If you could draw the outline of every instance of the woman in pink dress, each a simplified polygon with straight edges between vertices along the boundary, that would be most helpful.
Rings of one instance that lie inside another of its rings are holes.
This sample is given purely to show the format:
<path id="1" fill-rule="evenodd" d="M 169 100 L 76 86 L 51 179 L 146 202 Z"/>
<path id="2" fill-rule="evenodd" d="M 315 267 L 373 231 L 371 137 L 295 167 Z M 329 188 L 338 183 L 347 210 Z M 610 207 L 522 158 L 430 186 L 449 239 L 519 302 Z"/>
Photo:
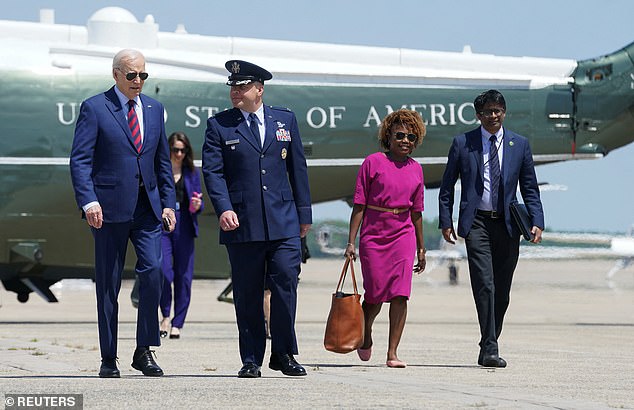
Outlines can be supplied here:
<path id="1" fill-rule="evenodd" d="M 406 363 L 397 358 L 397 350 L 404 327 L 407 313 L 407 303 L 410 296 L 413 271 L 419 273 L 425 269 L 425 251 L 422 224 L 422 213 L 424 206 L 424 187 L 422 167 L 408 155 L 422 142 L 425 132 L 425 126 L 419 112 L 403 109 L 391 113 L 383 120 L 379 134 L 380 144 L 385 151 L 372 154 L 365 159 L 358 173 L 349 230 L 349 241 L 344 255 L 356 260 L 355 239 L 361 225 L 359 249 L 363 279 L 364 295 L 363 307 L 365 319 L 365 330 L 364 345 L 356 351 L 362 361 L 370 360 L 372 348 L 372 326 L 384 302 L 390 302 L 389 319 L 389 339 L 386 363 L 388 367 L 406 368 Z M 413 266 L 415 255 L 418 263 Z"/>

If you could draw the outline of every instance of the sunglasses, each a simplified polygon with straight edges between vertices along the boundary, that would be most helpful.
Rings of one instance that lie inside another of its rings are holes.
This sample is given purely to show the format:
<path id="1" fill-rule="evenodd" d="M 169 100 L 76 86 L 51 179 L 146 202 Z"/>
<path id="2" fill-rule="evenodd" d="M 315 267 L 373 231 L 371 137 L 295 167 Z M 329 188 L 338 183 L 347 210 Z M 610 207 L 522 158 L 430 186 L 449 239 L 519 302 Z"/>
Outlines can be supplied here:
<path id="1" fill-rule="evenodd" d="M 186 154 L 188 150 L 186 149 L 188 148 L 182 148 L 172 147 L 171 150 L 172 153 L 181 153 Z"/>
<path id="2" fill-rule="evenodd" d="M 143 81 L 144 81 L 148 78 L 149 74 L 145 72 L 139 72 L 141 73 L 134 72 L 130 72 L 125 74 L 125 78 L 129 81 L 133 81 L 137 76 Z"/>
<path id="3" fill-rule="evenodd" d="M 499 116 L 504 113 L 504 110 L 502 109 L 486 109 L 481 111 L 478 113 L 482 116 L 489 118 L 495 115 L 495 116 Z"/>
<path id="4" fill-rule="evenodd" d="M 417 140 L 417 135 L 412 133 L 407 134 L 403 132 L 397 132 L 392 135 L 394 135 L 396 140 L 400 141 L 406 138 L 408 139 L 408 141 L 413 143 L 414 142 Z"/>

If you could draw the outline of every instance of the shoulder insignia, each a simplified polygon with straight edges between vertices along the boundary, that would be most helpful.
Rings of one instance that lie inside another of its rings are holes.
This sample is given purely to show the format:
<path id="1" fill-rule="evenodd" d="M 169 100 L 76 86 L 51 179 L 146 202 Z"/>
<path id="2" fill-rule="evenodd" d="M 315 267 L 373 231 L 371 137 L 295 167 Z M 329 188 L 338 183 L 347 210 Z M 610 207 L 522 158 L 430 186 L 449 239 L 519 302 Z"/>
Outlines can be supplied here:
<path id="1" fill-rule="evenodd" d="M 284 111 L 288 111 L 288 112 L 292 111 L 290 109 L 286 107 L 276 106 L 269 106 L 269 108 L 276 110 Z"/>
<path id="2" fill-rule="evenodd" d="M 211 116 L 211 118 L 217 118 L 225 116 L 230 115 L 231 110 L 229 109 L 225 109 L 225 110 L 218 112 Z"/>

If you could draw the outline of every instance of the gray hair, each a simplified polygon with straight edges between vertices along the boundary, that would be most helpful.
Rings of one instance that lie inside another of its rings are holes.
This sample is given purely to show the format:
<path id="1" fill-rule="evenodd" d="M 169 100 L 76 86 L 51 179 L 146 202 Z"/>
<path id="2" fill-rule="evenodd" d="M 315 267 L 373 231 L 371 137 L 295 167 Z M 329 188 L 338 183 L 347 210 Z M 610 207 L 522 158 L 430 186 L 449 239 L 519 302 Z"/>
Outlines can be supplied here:
<path id="1" fill-rule="evenodd" d="M 115 69 L 122 69 L 126 62 L 132 60 L 141 59 L 145 60 L 144 55 L 140 51 L 132 49 L 123 49 L 116 54 L 113 59 L 112 68 Z"/>

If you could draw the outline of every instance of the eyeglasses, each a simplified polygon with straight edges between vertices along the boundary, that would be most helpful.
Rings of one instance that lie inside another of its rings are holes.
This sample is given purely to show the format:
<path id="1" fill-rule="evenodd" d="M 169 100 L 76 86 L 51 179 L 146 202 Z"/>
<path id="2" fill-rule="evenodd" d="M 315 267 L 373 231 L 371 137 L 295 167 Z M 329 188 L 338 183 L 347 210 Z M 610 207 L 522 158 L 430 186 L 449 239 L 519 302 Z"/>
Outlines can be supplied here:
<path id="1" fill-rule="evenodd" d="M 187 148 L 182 148 L 172 147 L 171 150 L 172 153 L 179 153 L 186 154 L 188 150 Z"/>
<path id="2" fill-rule="evenodd" d="M 125 78 L 129 81 L 133 81 L 137 76 L 139 77 L 141 81 L 145 81 L 149 76 L 150 75 L 146 72 L 141 72 L 139 73 L 135 72 L 127 72 L 129 73 L 125 73 Z M 123 72 L 122 70 L 117 68 L 119 71 Z"/>
<path id="3" fill-rule="evenodd" d="M 505 111 L 502 109 L 486 109 L 479 112 L 480 115 L 486 117 L 498 116 L 504 113 Z"/>
<path id="4" fill-rule="evenodd" d="M 409 142 L 415 142 L 417 139 L 418 138 L 416 134 L 411 133 L 407 134 L 403 132 L 397 132 L 392 135 L 394 135 L 396 140 L 400 141 L 406 138 L 407 138 Z"/>
<path id="5" fill-rule="evenodd" d="M 125 76 L 128 81 L 133 81 L 137 76 L 141 79 L 140 80 L 144 81 L 148 78 L 149 74 L 145 72 L 135 73 L 137 72 L 129 72 L 131 73 L 126 73 L 126 75 Z"/>

